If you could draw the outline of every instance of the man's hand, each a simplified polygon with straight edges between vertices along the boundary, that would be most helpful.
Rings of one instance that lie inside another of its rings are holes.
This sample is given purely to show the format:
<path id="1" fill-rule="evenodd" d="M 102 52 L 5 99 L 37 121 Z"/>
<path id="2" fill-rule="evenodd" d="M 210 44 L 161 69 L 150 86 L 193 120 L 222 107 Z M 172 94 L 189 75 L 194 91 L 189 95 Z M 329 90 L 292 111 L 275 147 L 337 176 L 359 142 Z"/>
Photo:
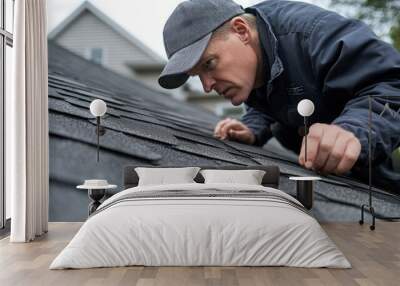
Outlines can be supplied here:
<path id="1" fill-rule="evenodd" d="M 307 162 L 305 162 L 305 148 L 304 137 L 299 158 L 299 163 L 307 168 L 324 173 L 330 173 L 341 174 L 350 170 L 356 162 L 360 154 L 361 148 L 361 144 L 354 134 L 341 128 L 340 126 L 334 125 L 316 123 L 311 126 L 307 138 Z"/>
<path id="2" fill-rule="evenodd" d="M 255 136 L 251 130 L 244 124 L 236 119 L 226 118 L 226 119 L 219 121 L 214 130 L 214 136 L 222 140 L 226 139 L 238 141 L 247 144 L 253 144 L 255 141 Z"/>

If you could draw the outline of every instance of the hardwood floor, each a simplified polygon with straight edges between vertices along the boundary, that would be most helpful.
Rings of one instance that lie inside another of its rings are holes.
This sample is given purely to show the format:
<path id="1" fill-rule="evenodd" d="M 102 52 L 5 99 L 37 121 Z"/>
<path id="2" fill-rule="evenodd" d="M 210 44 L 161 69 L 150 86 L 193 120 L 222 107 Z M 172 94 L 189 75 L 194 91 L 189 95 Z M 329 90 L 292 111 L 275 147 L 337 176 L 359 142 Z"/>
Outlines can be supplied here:
<path id="1" fill-rule="evenodd" d="M 343 252 L 352 264 L 353 269 L 314 269 L 279 267 L 129 267 L 74 270 L 48 270 L 49 264 L 79 229 L 82 223 L 50 223 L 48 234 L 31 243 L 24 244 L 10 243 L 8 238 L 2 239 L 0 243 L 0 285 L 4 286 L 31 285 L 66 285 L 70 286 L 81 285 L 130 285 L 143 286 L 216 285 L 225 285 L 229 286 L 240 285 L 246 286 L 277 285 L 382 285 L 400 285 L 400 222 L 382 222 L 378 221 L 376 231 L 370 231 L 368 225 L 360 226 L 356 223 L 342 224 L 324 224 L 324 228 L 331 238 Z"/>

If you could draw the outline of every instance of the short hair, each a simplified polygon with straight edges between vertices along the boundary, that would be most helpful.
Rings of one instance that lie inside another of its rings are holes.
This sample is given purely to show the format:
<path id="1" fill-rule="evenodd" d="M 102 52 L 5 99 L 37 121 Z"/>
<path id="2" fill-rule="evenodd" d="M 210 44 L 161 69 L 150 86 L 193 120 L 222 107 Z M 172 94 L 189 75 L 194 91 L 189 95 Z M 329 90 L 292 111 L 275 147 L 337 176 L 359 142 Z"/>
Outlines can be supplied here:
<path id="1" fill-rule="evenodd" d="M 212 37 L 214 38 L 227 39 L 227 37 L 231 27 L 230 26 L 230 20 L 227 21 L 215 30 L 213 32 Z M 244 13 L 244 14 L 239 15 L 250 27 L 252 30 L 256 30 L 256 17 L 252 14 L 248 13 Z"/>

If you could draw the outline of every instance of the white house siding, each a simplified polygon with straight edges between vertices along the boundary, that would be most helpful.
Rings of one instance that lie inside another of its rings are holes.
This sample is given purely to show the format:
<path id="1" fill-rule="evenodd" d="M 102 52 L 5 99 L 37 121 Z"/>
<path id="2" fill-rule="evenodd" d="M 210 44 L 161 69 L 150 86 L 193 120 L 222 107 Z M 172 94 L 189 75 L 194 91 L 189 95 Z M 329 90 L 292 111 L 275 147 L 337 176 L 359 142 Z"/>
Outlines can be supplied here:
<path id="1" fill-rule="evenodd" d="M 58 44 L 86 58 L 90 57 L 90 49 L 96 47 L 103 49 L 103 65 L 119 73 L 129 77 L 133 76 L 132 70 L 125 66 L 128 58 L 130 63 L 147 64 L 155 63 L 153 59 L 135 46 L 134 44 L 126 39 L 90 12 L 85 11 L 65 28 L 55 39 Z"/>

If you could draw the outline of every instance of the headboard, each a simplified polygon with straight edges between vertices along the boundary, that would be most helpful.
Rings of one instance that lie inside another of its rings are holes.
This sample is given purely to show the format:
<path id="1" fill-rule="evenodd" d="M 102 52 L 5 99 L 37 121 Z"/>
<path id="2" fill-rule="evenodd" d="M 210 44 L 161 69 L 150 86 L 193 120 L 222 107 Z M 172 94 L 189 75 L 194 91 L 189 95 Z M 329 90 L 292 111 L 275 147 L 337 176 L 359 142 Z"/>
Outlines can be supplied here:
<path id="1" fill-rule="evenodd" d="M 262 170 L 267 171 L 262 180 L 262 185 L 268 187 L 279 188 L 279 183 L 280 171 L 278 166 L 267 166 L 258 165 L 254 166 L 198 166 L 202 169 L 241 170 L 251 169 Z M 138 186 L 138 175 L 134 169 L 138 166 L 129 165 L 124 167 L 124 175 L 123 179 L 124 185 L 124 189 Z M 196 176 L 194 180 L 198 183 L 204 183 L 204 179 L 200 173 Z M 162 168 L 159 166 L 141 166 L 139 167 L 154 168 Z M 185 167 L 183 166 L 165 166 L 166 168 L 179 167 Z"/>

